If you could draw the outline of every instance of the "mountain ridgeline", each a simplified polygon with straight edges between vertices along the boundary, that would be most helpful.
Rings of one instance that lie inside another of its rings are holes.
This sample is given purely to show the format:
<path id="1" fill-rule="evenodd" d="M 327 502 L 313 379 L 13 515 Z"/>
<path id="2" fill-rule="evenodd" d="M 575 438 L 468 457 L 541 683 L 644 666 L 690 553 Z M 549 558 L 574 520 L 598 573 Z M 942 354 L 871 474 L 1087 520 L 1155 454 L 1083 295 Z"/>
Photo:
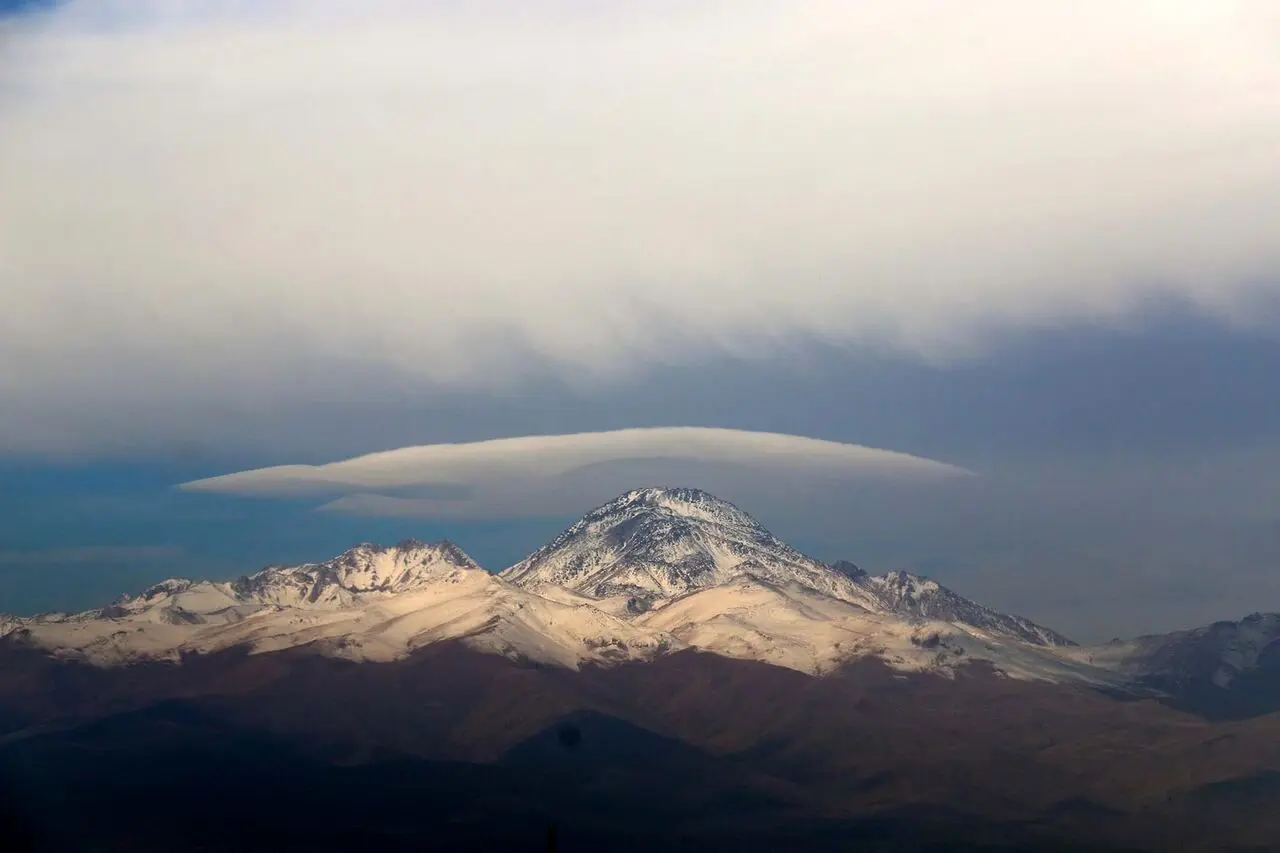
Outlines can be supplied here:
<path id="1" fill-rule="evenodd" d="M 874 659 L 902 672 L 952 672 L 978 663 L 1016 679 L 1078 684 L 1114 692 L 1155 696 L 1210 715 L 1238 716 L 1273 707 L 1279 621 L 1271 617 L 1090 648 L 1022 617 L 995 611 L 926 578 L 901 571 L 872 576 L 848 562 L 823 563 L 780 541 L 741 508 L 697 489 L 646 488 L 628 492 L 592 511 L 524 560 L 496 575 L 484 570 L 457 545 L 409 540 L 390 547 L 362 544 L 326 562 L 268 568 L 229 582 L 172 579 L 94 611 L 0 620 L 0 631 L 12 644 L 104 666 L 156 659 L 169 660 L 235 648 L 261 653 L 295 648 L 349 660 L 392 661 L 436 643 L 456 640 L 485 653 L 574 669 L 696 650 L 824 675 L 861 659 Z"/>

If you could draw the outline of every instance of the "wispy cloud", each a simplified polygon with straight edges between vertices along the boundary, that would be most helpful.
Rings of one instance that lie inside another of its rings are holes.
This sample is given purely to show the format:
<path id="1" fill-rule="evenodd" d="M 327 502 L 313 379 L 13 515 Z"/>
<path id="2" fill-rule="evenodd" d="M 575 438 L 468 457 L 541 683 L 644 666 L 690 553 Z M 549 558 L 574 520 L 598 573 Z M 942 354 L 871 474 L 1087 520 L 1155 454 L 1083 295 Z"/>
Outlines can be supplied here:
<path id="1" fill-rule="evenodd" d="M 396 376 L 411 390 L 498 388 L 535 372 L 588 381 L 723 350 L 753 358 L 801 337 L 878 343 L 936 359 L 980 343 L 985 329 L 1083 320 L 1125 323 L 1154 294 L 1175 294 L 1204 309 L 1247 320 L 1254 291 L 1280 263 L 1280 25 L 1272 2 L 1034 4 L 1005 0 L 961 4 L 923 0 L 855 7 L 839 2 L 541 4 L 518 13 L 498 4 L 370 2 L 68 2 L 50 14 L 4 23 L 0 76 L 0 286 L 6 305 L 0 316 L 0 447 L 40 448 L 85 440 L 83 430 L 129 434 L 145 429 L 157 411 L 278 407 L 297 397 L 329 399 L 370 372 Z"/>
<path id="2" fill-rule="evenodd" d="M 144 545 L 140 546 L 89 546 L 32 550 L 14 550 L 0 551 L 0 566 L 11 567 L 44 567 L 64 565 L 111 564 L 178 558 L 184 555 L 183 548 L 161 545 Z"/>
<path id="3" fill-rule="evenodd" d="M 784 434 L 690 427 L 671 427 L 546 436 L 529 436 L 478 442 L 408 447 L 321 465 L 287 465 L 236 473 L 182 484 L 183 489 L 262 497 L 325 497 L 324 509 L 362 514 L 458 518 L 547 516 L 586 509 L 625 490 L 643 485 L 687 485 L 728 492 L 727 496 L 773 504 L 790 488 L 849 482 L 905 484 L 944 481 L 971 474 L 962 468 L 897 452 Z"/>

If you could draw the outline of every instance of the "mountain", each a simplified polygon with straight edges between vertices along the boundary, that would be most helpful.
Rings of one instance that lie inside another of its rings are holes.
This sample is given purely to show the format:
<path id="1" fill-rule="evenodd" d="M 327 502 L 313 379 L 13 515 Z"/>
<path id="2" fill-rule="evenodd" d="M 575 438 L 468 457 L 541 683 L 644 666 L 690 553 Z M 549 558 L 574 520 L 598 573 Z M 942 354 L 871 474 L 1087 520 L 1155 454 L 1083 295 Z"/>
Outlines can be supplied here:
<path id="1" fill-rule="evenodd" d="M 829 565 L 832 570 L 851 579 L 856 581 L 868 577 L 868 573 L 850 561 L 844 560 L 839 560 Z"/>
<path id="2" fill-rule="evenodd" d="M 476 570 L 481 567 L 456 545 L 447 540 L 429 545 L 416 540 L 406 540 L 391 548 L 362 544 L 327 562 L 290 567 L 276 567 L 239 579 L 230 586 L 239 598 L 265 603 L 293 606 L 303 603 L 314 606 L 348 606 L 357 600 L 378 593 L 393 594 L 422 588 L 448 573 L 458 570 Z"/>
<path id="3" fill-rule="evenodd" d="M 549 544 L 497 577 L 484 570 L 454 543 L 406 541 L 389 548 L 364 543 L 326 562 L 268 568 L 229 582 L 170 579 L 96 610 L 10 621 L 4 631 L 17 640 L 62 656 L 79 656 L 103 665 L 157 658 L 169 660 L 241 646 L 259 653 L 297 647 L 325 655 L 361 660 L 394 660 L 428 644 L 455 639 L 490 653 L 575 668 L 586 663 L 649 658 L 691 647 L 732 657 L 764 661 L 814 674 L 831 672 L 853 659 L 873 656 L 905 671 L 948 670 L 985 660 L 1013 677 L 1113 685 L 1117 678 L 1107 669 L 1046 652 L 1069 641 L 1046 628 L 983 607 L 927 579 L 904 573 L 872 576 L 845 562 L 830 567 L 781 542 L 740 508 L 699 490 L 650 488 L 630 492 L 589 513 Z"/>
<path id="4" fill-rule="evenodd" d="M 990 664 L 1009 677 L 1048 681 L 1078 682 L 1100 686 L 1121 686 L 1112 672 L 1058 656 L 1052 648 L 1002 637 L 961 624 L 924 618 L 903 619 L 892 612 L 870 609 L 818 592 L 799 583 L 773 584 L 747 578 L 697 590 L 632 618 L 633 623 L 665 632 L 684 645 L 732 658 L 761 661 L 815 675 L 834 673 L 855 660 L 875 659 L 901 671 L 952 672 L 980 661 Z"/>
<path id="5" fill-rule="evenodd" d="M 1115 640 L 1105 645 L 1072 651 L 1072 657 L 1092 665 L 1105 667 L 1133 681 L 1155 689 L 1175 706 L 1211 718 L 1231 719 L 1248 717 L 1280 710 L 1280 613 L 1255 613 L 1239 621 L 1221 621 L 1205 627 L 1159 635 L 1149 635 L 1130 640 Z"/>
<path id="6" fill-rule="evenodd" d="M 989 637 L 1041 645 L 1070 645 L 1070 639 L 1020 617 L 1003 615 L 975 603 L 932 581 L 902 572 L 873 577 L 844 560 L 831 566 L 805 555 L 777 539 L 748 514 L 732 504 L 700 490 L 649 488 L 631 491 L 587 514 L 548 544 L 501 574 L 504 579 L 531 590 L 563 587 L 602 601 L 624 602 L 630 612 L 641 613 L 699 591 L 745 581 L 775 588 L 798 586 L 874 613 L 898 617 L 912 623 L 939 622 L 975 629 Z"/>
<path id="7" fill-rule="evenodd" d="M 185 656 L 244 646 L 258 653 L 300 646 L 325 655 L 362 660 L 391 660 L 425 645 L 457 638 L 491 653 L 574 667 L 584 662 L 657 654 L 682 645 L 671 637 L 628 623 L 567 594 L 558 598 L 532 595 L 485 571 L 455 545 L 446 541 L 431 545 L 409 540 L 391 548 L 362 544 L 331 560 L 292 567 L 271 567 L 228 583 L 171 579 L 109 606 L 79 614 L 51 614 L 19 621 L 11 628 L 9 637 L 56 654 L 81 657 L 104 665 L 159 658 L 177 660 Z"/>
<path id="8" fill-rule="evenodd" d="M 932 580 L 903 571 L 895 571 L 879 576 L 863 575 L 854 581 L 873 596 L 880 609 L 907 619 L 927 619 L 970 626 L 997 636 L 1015 639 L 1036 645 L 1055 646 L 1074 646 L 1074 642 L 1057 632 L 1034 623 L 1022 617 L 1000 613 L 963 597 Z"/>
<path id="9" fill-rule="evenodd" d="M 954 672 L 973 665 L 990 665 L 1008 677 L 1066 683 L 1183 701 L 1198 709 L 1233 692 L 1241 709 L 1280 707 L 1268 686 L 1274 653 L 1254 635 L 1273 624 L 1229 635 L 1222 629 L 1083 650 L 1055 631 L 980 605 L 927 578 L 900 571 L 873 576 L 844 561 L 829 565 L 789 547 L 734 505 L 699 490 L 650 488 L 630 492 L 592 511 L 532 556 L 495 577 L 449 541 L 429 545 L 411 539 L 389 548 L 364 543 L 326 562 L 276 566 L 227 582 L 170 579 L 102 608 L 81 613 L 0 620 L 0 634 L 11 644 L 103 665 L 169 660 L 239 648 L 258 654 L 296 648 L 323 656 L 364 661 L 400 660 L 432 644 L 455 640 L 484 653 L 568 668 L 654 658 L 690 649 L 781 666 L 812 675 L 830 674 L 862 658 L 879 660 L 902 672 Z M 1249 658 L 1229 636 L 1252 637 L 1258 653 Z M 1222 674 L 1232 665 L 1243 673 L 1235 689 L 1227 690 Z"/>
<path id="10" fill-rule="evenodd" d="M 447 541 L 430 545 L 408 539 L 392 548 L 363 543 L 328 561 L 289 567 L 271 567 L 228 583 L 173 578 L 157 583 L 135 596 L 126 595 L 106 607 L 76 615 L 50 614 L 43 621 L 68 621 L 81 622 L 108 619 L 138 619 L 176 625 L 200 625 L 237 622 L 266 606 L 324 610 L 351 608 L 363 602 L 423 588 L 462 570 L 479 570 L 479 566 L 457 546 Z"/>
<path id="11" fill-rule="evenodd" d="M 587 514 L 543 548 L 502 573 L 502 578 L 526 588 L 562 587 L 599 599 L 622 598 L 637 612 L 658 602 L 747 577 L 773 584 L 798 583 L 836 598 L 860 604 L 866 598 L 851 579 L 804 555 L 779 540 L 740 508 L 700 490 L 648 488 L 631 491 Z"/>

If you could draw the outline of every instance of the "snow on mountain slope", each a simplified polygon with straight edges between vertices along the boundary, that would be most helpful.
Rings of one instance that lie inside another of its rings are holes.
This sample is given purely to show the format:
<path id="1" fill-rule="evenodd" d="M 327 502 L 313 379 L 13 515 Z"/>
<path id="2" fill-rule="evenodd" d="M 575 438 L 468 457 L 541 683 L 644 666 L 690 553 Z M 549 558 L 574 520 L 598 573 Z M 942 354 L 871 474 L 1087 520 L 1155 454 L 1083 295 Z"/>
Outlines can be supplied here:
<path id="1" fill-rule="evenodd" d="M 13 633 L 28 643 L 55 653 L 109 665 L 144 658 L 179 659 L 184 653 L 205 652 L 242 645 L 259 652 L 306 645 L 323 654 L 371 660 L 391 660 L 433 642 L 456 638 L 485 651 L 573 667 L 584 661 L 642 657 L 681 647 L 671 637 L 625 622 L 582 602 L 552 600 L 527 593 L 485 571 L 449 542 L 436 545 L 408 542 L 389 549 L 363 545 L 325 563 L 269 569 L 227 584 L 173 579 L 102 609 L 76 614 L 51 614 L 15 622 Z"/>
<path id="2" fill-rule="evenodd" d="M 231 582 L 196 581 L 176 578 L 165 580 L 134 596 L 125 596 L 107 607 L 78 614 L 50 614 L 40 618 L 42 622 L 82 622 L 105 618 L 196 625 L 236 622 L 263 606 L 326 609 L 344 608 L 374 597 L 392 595 L 427 585 L 460 568 L 479 570 L 479 566 L 457 546 L 447 541 L 429 545 L 409 539 L 391 548 L 362 544 L 328 561 L 291 567 L 271 567 Z"/>
<path id="3" fill-rule="evenodd" d="M 1254 671 L 1263 666 L 1280 666 L 1280 613 L 1256 613 L 1238 622 L 1224 621 L 1200 628 L 1157 635 L 1148 635 L 1125 641 L 1117 640 L 1100 646 L 1082 647 L 1064 651 L 1071 658 L 1116 671 L 1132 678 L 1153 679 L 1170 682 L 1204 681 L 1223 688 L 1230 686 L 1241 674 Z"/>
<path id="4" fill-rule="evenodd" d="M 641 626 L 631 625 L 588 605 L 562 603 L 527 593 L 480 569 L 462 569 L 431 584 L 349 608 L 337 610 L 284 610 L 285 618 L 271 617 L 249 620 L 193 638 L 188 647 L 200 650 L 245 644 L 262 651 L 312 644 L 316 650 L 329 655 L 368 660 L 389 660 L 401 657 L 420 647 L 444 640 L 461 639 L 478 650 L 575 668 L 587 660 L 602 661 L 646 657 L 681 646 L 667 636 Z"/>
<path id="5" fill-rule="evenodd" d="M 589 513 L 550 543 L 502 573 L 502 577 L 525 588 L 564 587 L 598 599 L 629 598 L 635 610 L 641 611 L 656 602 L 747 577 L 778 584 L 798 583 L 825 594 L 855 604 L 869 603 L 868 595 L 849 578 L 781 542 L 736 506 L 699 490 L 650 488 L 631 491 Z"/>
<path id="6" fill-rule="evenodd" d="M 258 602 L 297 607 L 348 607 L 358 599 L 381 594 L 396 594 L 428 585 L 441 576 L 460 568 L 475 569 L 481 568 L 464 552 L 448 540 L 429 545 L 412 539 L 390 548 L 362 544 L 329 561 L 292 567 L 275 567 L 235 581 L 230 587 L 237 596 Z"/>
<path id="7" fill-rule="evenodd" d="M 847 561 L 828 566 L 783 544 L 740 508 L 699 490 L 650 488 L 632 491 L 592 511 L 546 546 L 503 573 L 502 577 L 531 590 L 557 587 L 568 588 L 594 598 L 627 601 L 635 613 L 692 592 L 748 578 L 780 587 L 796 584 L 873 612 L 893 615 L 913 623 L 932 620 L 960 624 L 997 636 L 1043 646 L 1072 645 L 1066 637 L 1020 617 L 1002 614 L 982 606 L 930 580 L 899 571 L 872 577 Z"/>
<path id="8" fill-rule="evenodd" d="M 1110 684 L 1117 680 L 1110 674 L 1078 661 L 1065 661 L 1051 650 L 941 620 L 903 620 L 890 613 L 878 613 L 823 595 L 796 583 L 778 587 L 748 578 L 698 591 L 664 604 L 636 618 L 639 624 L 664 631 L 692 647 L 732 657 L 759 660 L 816 675 L 831 672 L 847 661 L 872 656 L 899 670 L 947 672 L 975 660 L 986 660 L 1013 678 L 1058 681 L 1084 681 Z"/>
<path id="9" fill-rule="evenodd" d="M 873 577 L 845 562 L 827 566 L 780 542 L 737 506 L 692 489 L 644 489 L 628 493 L 588 514 L 548 545 L 498 577 L 486 572 L 452 543 L 403 542 L 391 548 L 362 544 L 326 562 L 270 568 L 228 583 L 172 579 L 95 611 L 18 620 L 6 629 L 21 640 L 53 652 L 107 664 L 243 646 L 259 652 L 304 646 L 322 654 L 373 660 L 395 659 L 432 642 L 457 639 L 484 651 L 572 667 L 585 662 L 643 658 L 690 646 L 724 655 L 751 658 L 819 675 L 859 657 L 876 656 L 897 668 L 947 670 L 971 660 L 988 660 L 1014 677 L 1101 680 L 1115 677 L 1079 658 L 1062 658 L 1046 648 L 1070 641 L 1023 619 L 996 613 L 925 579 L 901 572 Z"/>
<path id="10" fill-rule="evenodd" d="M 908 619 L 926 619 L 967 625 L 996 635 L 1044 646 L 1075 646 L 1074 642 L 1062 635 L 1022 617 L 1000 613 L 963 597 L 932 580 L 902 571 L 897 571 L 877 576 L 865 576 L 856 582 L 874 596 L 881 610 Z"/>
<path id="11" fill-rule="evenodd" d="M 796 583 L 774 587 L 747 577 L 721 585 L 702 589 L 664 604 L 636 618 L 638 623 L 667 632 L 694 647 L 732 657 L 759 660 L 814 674 L 827 672 L 845 661 L 868 655 L 879 655 L 892 665 L 922 668 L 923 658 L 934 658 L 911 641 L 921 630 L 898 619 L 887 618 L 848 603 L 816 593 Z"/>

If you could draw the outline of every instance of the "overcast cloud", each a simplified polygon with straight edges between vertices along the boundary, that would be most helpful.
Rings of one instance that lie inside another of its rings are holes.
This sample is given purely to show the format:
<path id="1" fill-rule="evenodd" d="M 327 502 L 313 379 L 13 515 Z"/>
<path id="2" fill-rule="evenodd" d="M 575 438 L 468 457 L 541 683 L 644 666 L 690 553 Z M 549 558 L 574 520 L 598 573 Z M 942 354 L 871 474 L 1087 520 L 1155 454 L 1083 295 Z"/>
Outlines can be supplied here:
<path id="1" fill-rule="evenodd" d="M 107 433 L 142 432 L 156 411 L 220 402 L 252 409 L 316 398 L 372 370 L 421 389 L 495 390 L 538 375 L 596 384 L 624 372 L 720 353 L 773 356 L 802 338 L 879 344 L 931 359 L 964 357 L 994 328 L 1135 320 L 1150 298 L 1171 294 L 1235 322 L 1269 322 L 1255 310 L 1268 271 L 1280 267 L 1280 15 L 1272 2 L 983 3 L 554 3 L 523 7 L 435 2 L 72 2 L 53 13 L 0 22 L 0 293 L 1 449 L 50 451 L 95 441 L 66 426 L 91 412 Z"/>

